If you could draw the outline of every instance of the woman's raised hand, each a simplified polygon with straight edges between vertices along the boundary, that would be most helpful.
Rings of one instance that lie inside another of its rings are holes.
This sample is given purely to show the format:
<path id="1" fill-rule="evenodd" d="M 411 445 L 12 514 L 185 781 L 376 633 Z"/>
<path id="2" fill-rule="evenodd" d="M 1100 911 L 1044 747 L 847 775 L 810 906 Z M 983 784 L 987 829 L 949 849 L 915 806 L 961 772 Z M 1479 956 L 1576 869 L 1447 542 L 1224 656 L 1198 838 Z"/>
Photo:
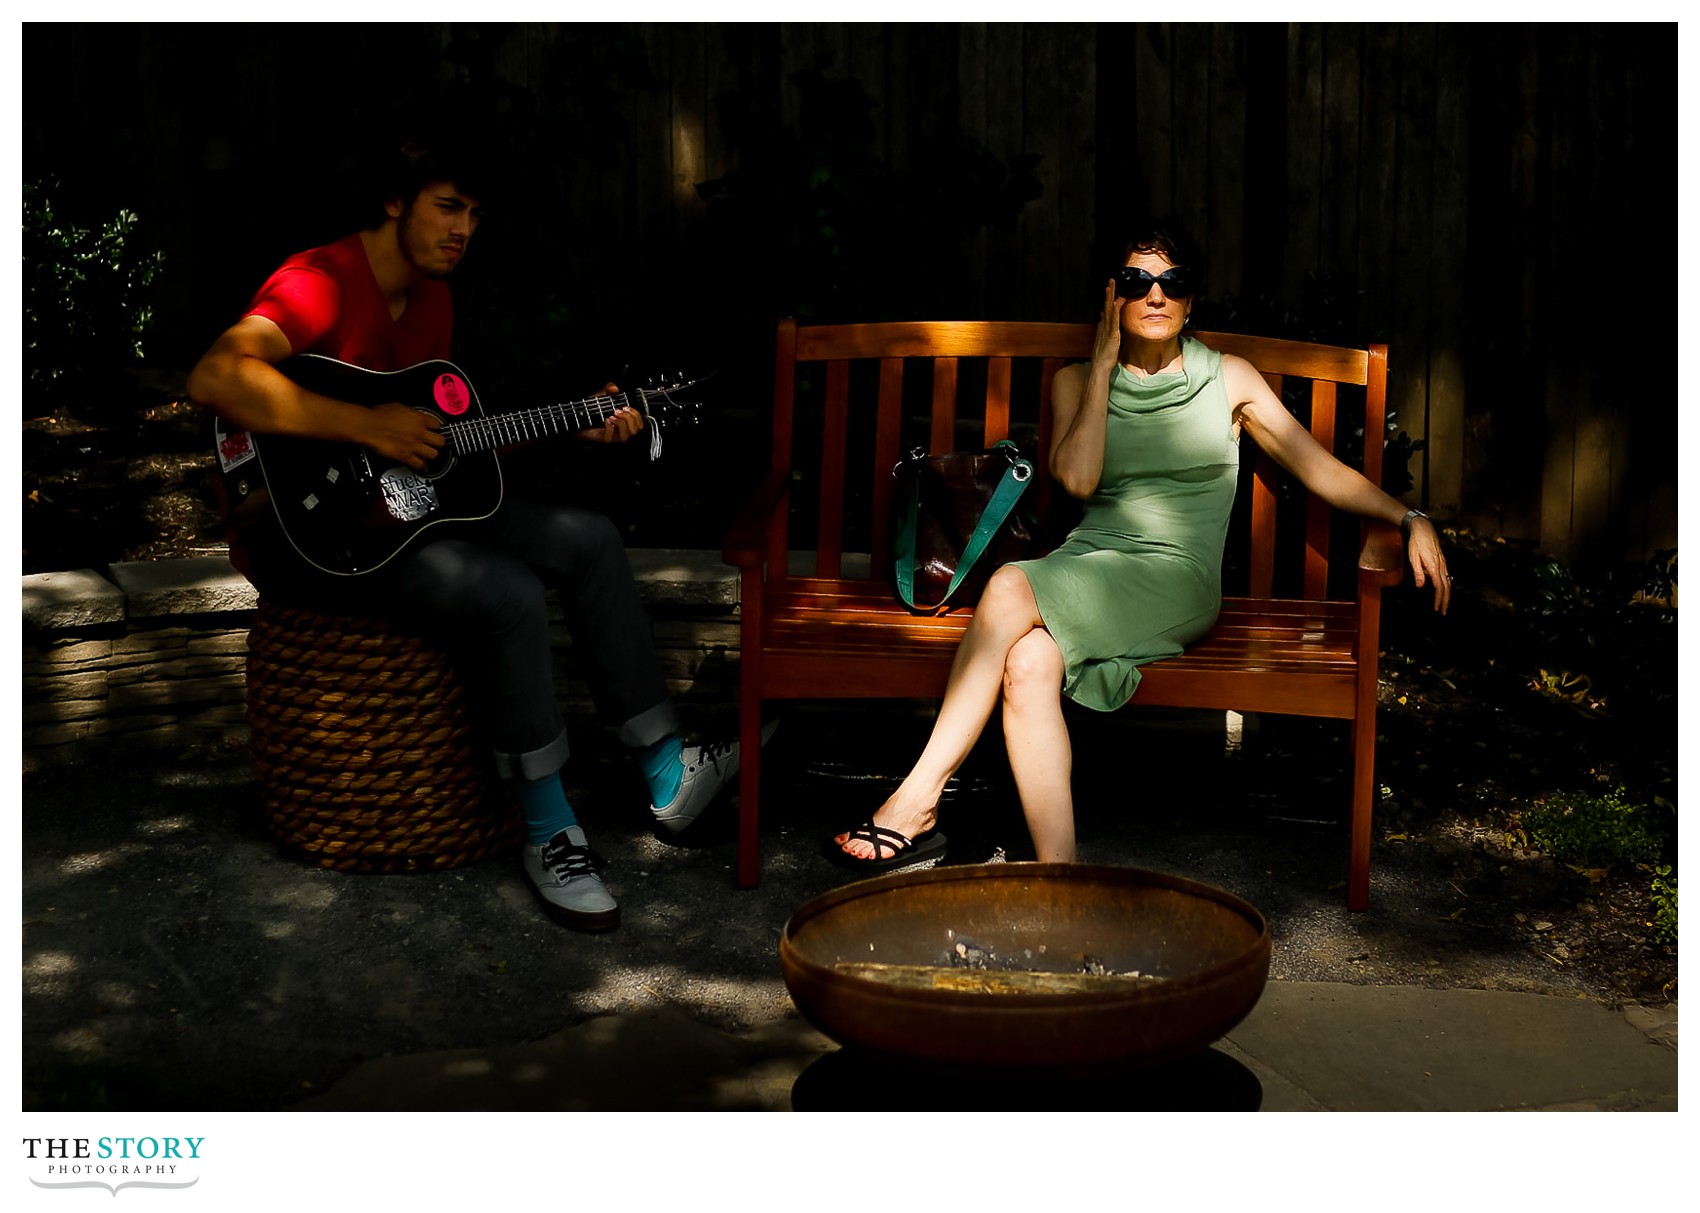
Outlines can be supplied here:
<path id="1" fill-rule="evenodd" d="M 1092 359 L 1094 366 L 1107 370 L 1113 368 L 1119 359 L 1121 340 L 1121 330 L 1120 313 L 1123 302 L 1117 298 L 1115 291 L 1115 280 L 1107 280 L 1102 312 L 1095 336 L 1095 341 Z"/>

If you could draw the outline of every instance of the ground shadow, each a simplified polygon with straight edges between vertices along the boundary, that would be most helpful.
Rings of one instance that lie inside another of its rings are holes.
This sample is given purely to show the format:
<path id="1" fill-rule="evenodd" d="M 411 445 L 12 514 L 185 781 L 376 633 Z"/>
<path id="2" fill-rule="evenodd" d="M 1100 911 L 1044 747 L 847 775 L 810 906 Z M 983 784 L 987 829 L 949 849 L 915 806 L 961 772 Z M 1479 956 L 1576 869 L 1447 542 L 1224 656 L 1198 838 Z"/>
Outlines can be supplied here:
<path id="1" fill-rule="evenodd" d="M 1241 1063 L 1214 1047 L 1155 1067 L 1139 1069 L 1100 1068 L 1088 1074 L 1024 1072 L 1018 1067 L 951 1066 L 885 1057 L 848 1047 L 819 1057 L 798 1076 L 791 1093 L 793 1110 L 801 1112 L 866 1111 L 1092 1111 L 1251 1112 L 1260 1109 L 1264 1090 L 1255 1075 Z"/>

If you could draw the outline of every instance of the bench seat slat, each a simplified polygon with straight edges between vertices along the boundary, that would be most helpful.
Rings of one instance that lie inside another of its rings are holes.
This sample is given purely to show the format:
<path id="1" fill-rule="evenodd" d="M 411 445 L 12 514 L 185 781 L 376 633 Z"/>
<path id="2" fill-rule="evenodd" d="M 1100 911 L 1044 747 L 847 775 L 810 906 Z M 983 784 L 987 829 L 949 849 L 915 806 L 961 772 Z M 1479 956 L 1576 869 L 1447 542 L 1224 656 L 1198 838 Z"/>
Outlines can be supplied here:
<path id="1" fill-rule="evenodd" d="M 948 665 L 960 635 L 941 632 L 905 636 L 900 643 L 890 629 L 858 628 L 851 624 L 824 633 L 803 628 L 781 629 L 771 634 L 771 643 L 762 658 L 768 668 L 790 656 L 863 653 L 942 661 Z M 1300 673 L 1332 674 L 1355 667 L 1348 649 L 1342 645 L 1291 646 L 1287 648 L 1206 642 L 1179 656 L 1164 660 L 1178 671 L 1215 668 Z"/>
<path id="2" fill-rule="evenodd" d="M 818 666 L 822 658 L 843 660 L 848 695 L 867 693 L 853 689 L 894 677 L 892 670 L 908 671 L 898 680 L 906 685 L 941 686 L 971 612 L 959 611 L 943 616 L 914 615 L 903 609 L 880 583 L 810 579 L 791 583 L 808 587 L 806 592 L 782 592 L 768 602 L 762 630 L 764 679 L 769 697 L 784 698 L 785 667 L 798 665 L 797 695 L 812 696 L 822 692 Z M 1180 702 L 1193 693 L 1186 683 L 1228 679 L 1254 671 L 1269 677 L 1271 694 L 1282 703 L 1294 702 L 1294 687 L 1275 684 L 1307 679 L 1325 681 L 1333 689 L 1313 688 L 1321 699 L 1350 692 L 1356 667 L 1357 618 L 1353 603 L 1228 599 L 1213 631 L 1180 656 L 1143 666 L 1140 700 Z M 1248 698 L 1245 685 L 1228 698 L 1241 704 Z M 891 696 L 931 694 L 924 690 L 892 692 Z M 861 663 L 874 663 L 880 668 L 853 669 Z"/>

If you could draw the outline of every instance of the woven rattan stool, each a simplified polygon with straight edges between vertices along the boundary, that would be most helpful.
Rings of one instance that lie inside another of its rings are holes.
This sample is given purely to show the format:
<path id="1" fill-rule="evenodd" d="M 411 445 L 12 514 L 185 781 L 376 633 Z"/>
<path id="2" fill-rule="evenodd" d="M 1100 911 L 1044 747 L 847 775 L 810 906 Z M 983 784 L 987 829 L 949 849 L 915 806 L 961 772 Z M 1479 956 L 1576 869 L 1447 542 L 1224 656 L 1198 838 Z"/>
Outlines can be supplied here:
<path id="1" fill-rule="evenodd" d="M 247 721 L 269 829 L 282 844 L 319 866 L 350 872 L 381 873 L 454 868 L 515 847 L 522 834 L 517 804 L 473 745 L 463 686 L 444 651 L 384 619 L 324 614 L 278 604 L 262 597 L 248 636 Z"/>

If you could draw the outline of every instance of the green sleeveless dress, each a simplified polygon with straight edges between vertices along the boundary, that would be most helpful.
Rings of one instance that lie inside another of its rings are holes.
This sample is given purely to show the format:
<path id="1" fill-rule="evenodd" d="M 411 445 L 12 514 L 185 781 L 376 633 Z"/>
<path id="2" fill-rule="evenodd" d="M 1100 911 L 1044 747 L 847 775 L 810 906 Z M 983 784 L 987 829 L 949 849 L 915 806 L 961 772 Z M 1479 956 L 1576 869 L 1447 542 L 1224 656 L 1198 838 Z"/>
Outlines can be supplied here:
<path id="1" fill-rule="evenodd" d="M 1110 383 L 1104 468 L 1097 491 L 1086 501 L 1081 521 L 1058 548 L 1039 560 L 1017 562 L 1031 585 L 1044 625 L 1058 644 L 1066 663 L 1063 693 L 1084 706 L 1103 711 L 1118 709 L 1131 698 L 1140 680 L 1138 665 L 1175 655 L 1209 631 L 1221 608 L 1221 560 L 1237 481 L 1239 457 L 1219 354 L 1193 339 L 1183 338 L 1181 371 L 1141 378 L 1115 367 Z"/>

